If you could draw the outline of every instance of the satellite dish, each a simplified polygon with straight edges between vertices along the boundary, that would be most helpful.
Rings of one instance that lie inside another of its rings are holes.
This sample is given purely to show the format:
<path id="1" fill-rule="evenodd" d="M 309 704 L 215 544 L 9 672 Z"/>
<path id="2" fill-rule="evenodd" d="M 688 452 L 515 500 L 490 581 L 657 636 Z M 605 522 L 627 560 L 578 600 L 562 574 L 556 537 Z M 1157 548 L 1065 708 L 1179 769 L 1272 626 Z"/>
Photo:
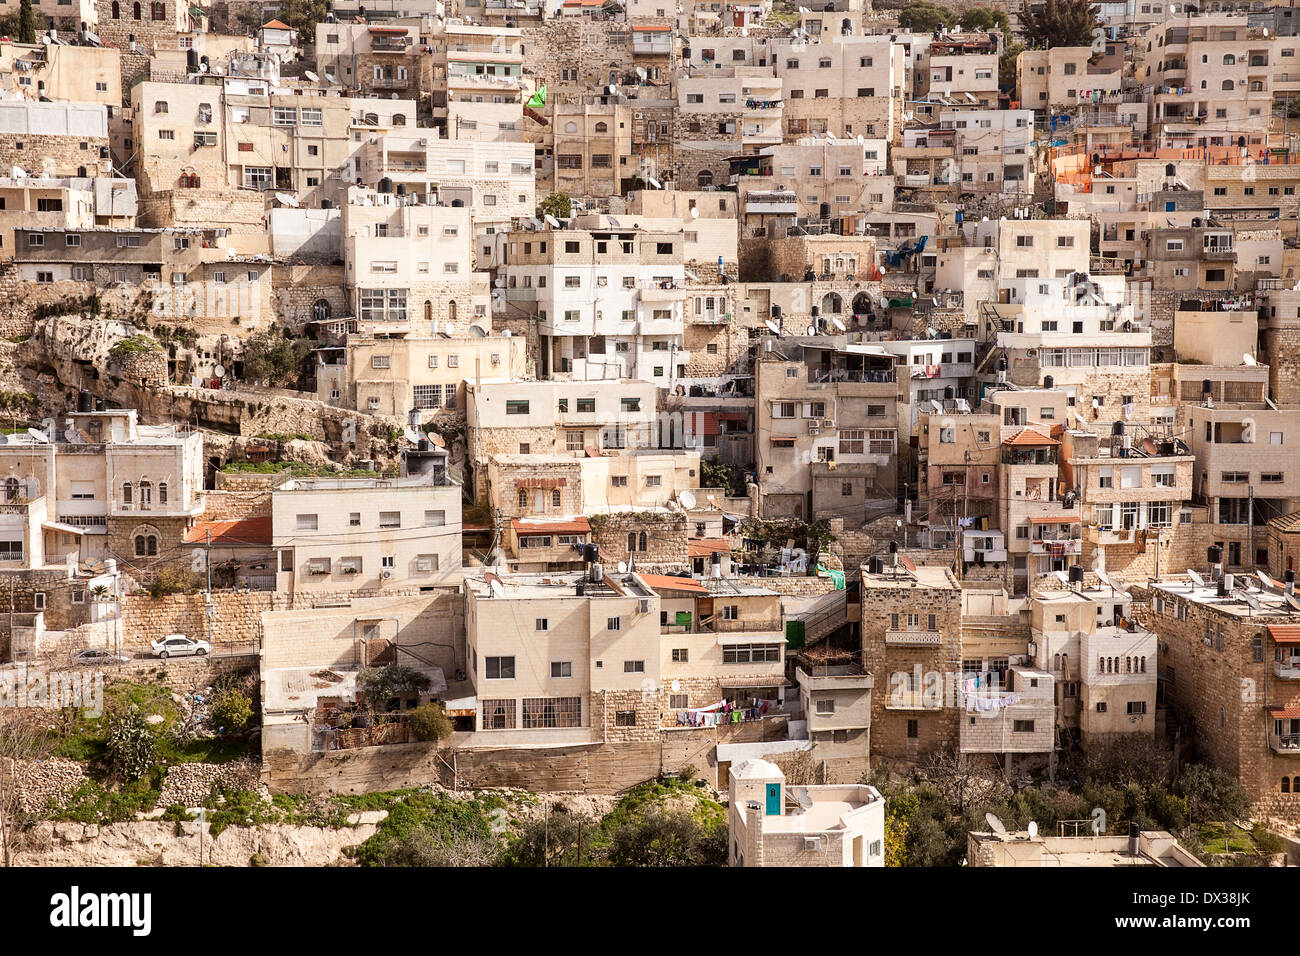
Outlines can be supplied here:
<path id="1" fill-rule="evenodd" d="M 319 82 L 319 76 L 311 71 L 304 71 L 304 76 L 308 79 L 313 82 Z"/>
<path id="2" fill-rule="evenodd" d="M 1254 610 L 1262 610 L 1262 606 L 1259 600 L 1253 595 L 1246 591 L 1241 591 L 1240 595 L 1245 602 Z"/>
<path id="3" fill-rule="evenodd" d="M 544 218 L 547 224 L 554 228 L 560 228 L 560 223 L 556 218 L 549 214 L 545 214 Z"/>
<path id="4" fill-rule="evenodd" d="M 217 364 L 214 369 L 214 376 L 217 378 L 225 378 L 226 370 L 223 364 Z"/>
<path id="5" fill-rule="evenodd" d="M 1186 573 L 1195 586 L 1200 587 L 1205 587 L 1205 580 L 1196 572 L 1194 570 L 1188 569 Z"/>
<path id="6" fill-rule="evenodd" d="M 678 498 L 683 507 L 689 510 L 695 508 L 697 501 L 695 496 L 690 490 L 684 490 L 679 494 Z"/>
<path id="7" fill-rule="evenodd" d="M 690 210 L 690 217 L 693 219 L 698 219 L 699 215 L 699 209 L 696 207 L 692 207 Z"/>
<path id="8" fill-rule="evenodd" d="M 1284 593 L 1283 596 L 1285 601 L 1290 609 L 1294 611 L 1300 611 L 1300 602 L 1293 595 Z"/>
<path id="9" fill-rule="evenodd" d="M 647 71 L 642 67 L 638 66 L 636 69 L 636 73 L 639 79 L 644 81 L 647 77 Z"/>
<path id="10" fill-rule="evenodd" d="M 607 87 L 609 95 L 618 95 L 618 90 L 616 86 L 612 84 Z"/>
<path id="11" fill-rule="evenodd" d="M 817 335 L 817 330 L 814 325 L 810 325 L 806 327 L 806 334 L 811 337 Z"/>
<path id="12" fill-rule="evenodd" d="M 1027 826 L 1027 830 L 1029 837 L 1031 840 L 1036 838 L 1038 834 L 1038 826 L 1036 822 L 1031 820 Z"/>
<path id="13" fill-rule="evenodd" d="M 654 177 L 648 177 L 647 181 L 656 189 L 661 189 L 663 188 L 660 182 Z"/>
<path id="14" fill-rule="evenodd" d="M 1247 353 L 1243 355 L 1243 364 L 1250 366 L 1254 366 L 1257 364 L 1255 358 Z"/>
<path id="15" fill-rule="evenodd" d="M 1256 570 L 1256 574 L 1260 582 L 1263 589 L 1270 592 L 1276 590 L 1277 586 L 1268 575 L 1265 571 Z"/>
<path id="16" fill-rule="evenodd" d="M 1007 833 L 1006 829 L 1002 822 L 996 815 L 991 812 L 987 812 L 985 816 L 986 821 L 994 833 L 1002 837 L 1006 837 Z"/>
<path id="17" fill-rule="evenodd" d="M 1112 583 L 1109 578 L 1103 570 L 1097 570 L 1096 574 L 1100 582 L 1107 587 L 1115 591 L 1115 587 Z"/>
<path id="18" fill-rule="evenodd" d="M 470 331 L 475 337 L 484 338 L 488 336 L 488 332 L 480 326 L 475 325 L 470 327 Z"/>
<path id="19" fill-rule="evenodd" d="M 627 573 L 627 566 L 625 562 L 620 561 L 617 566 L 619 573 Z"/>
<path id="20" fill-rule="evenodd" d="M 1068 576 L 1066 572 L 1062 570 L 1057 570 L 1052 573 L 1059 582 L 1068 586 L 1069 582 Z"/>
<path id="21" fill-rule="evenodd" d="M 48 443 L 49 440 L 47 435 L 39 430 L 32 428 L 28 428 L 27 433 L 34 439 L 42 443 Z"/>
<path id="22" fill-rule="evenodd" d="M 771 320 L 766 320 L 765 324 L 768 329 L 773 335 L 780 336 L 781 332 L 780 328 Z"/>
<path id="23" fill-rule="evenodd" d="M 840 331 L 847 331 L 847 329 L 843 322 L 838 318 L 834 316 L 829 316 L 830 322 Z"/>

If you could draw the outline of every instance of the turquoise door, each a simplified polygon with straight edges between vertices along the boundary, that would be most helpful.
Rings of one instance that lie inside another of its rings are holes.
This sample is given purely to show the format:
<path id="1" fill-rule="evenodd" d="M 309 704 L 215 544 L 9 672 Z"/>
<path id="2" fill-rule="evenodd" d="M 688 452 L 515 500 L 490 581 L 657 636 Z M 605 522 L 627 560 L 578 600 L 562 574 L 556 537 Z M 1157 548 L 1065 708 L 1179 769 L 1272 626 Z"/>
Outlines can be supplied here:
<path id="1" fill-rule="evenodd" d="M 765 815 L 780 815 L 781 809 L 780 784 L 771 783 L 766 786 L 766 811 Z"/>

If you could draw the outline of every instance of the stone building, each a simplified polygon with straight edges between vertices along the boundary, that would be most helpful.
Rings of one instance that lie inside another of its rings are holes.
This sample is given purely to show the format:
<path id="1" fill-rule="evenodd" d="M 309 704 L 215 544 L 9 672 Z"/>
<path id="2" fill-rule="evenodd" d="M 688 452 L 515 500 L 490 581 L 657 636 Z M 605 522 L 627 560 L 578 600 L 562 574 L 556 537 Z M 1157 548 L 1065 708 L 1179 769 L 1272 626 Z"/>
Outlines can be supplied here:
<path id="1" fill-rule="evenodd" d="M 958 746 L 961 719 L 959 679 L 962 675 L 962 590 L 950 571 L 942 567 L 917 566 L 913 569 L 901 563 L 877 573 L 865 568 L 861 575 L 862 620 L 860 624 L 863 669 L 873 677 L 875 689 L 871 696 L 871 758 L 914 763 L 935 752 L 954 753 Z"/>
<path id="2" fill-rule="evenodd" d="M 1249 578 L 1226 575 L 1202 584 L 1195 580 L 1157 582 L 1150 587 L 1150 627 L 1160 637 L 1162 686 L 1171 718 L 1191 737 L 1199 758 L 1237 777 L 1250 795 L 1258 813 L 1294 820 L 1300 817 L 1300 798 L 1294 786 L 1300 752 L 1300 643 L 1300 613 L 1290 587 L 1253 585 Z"/>

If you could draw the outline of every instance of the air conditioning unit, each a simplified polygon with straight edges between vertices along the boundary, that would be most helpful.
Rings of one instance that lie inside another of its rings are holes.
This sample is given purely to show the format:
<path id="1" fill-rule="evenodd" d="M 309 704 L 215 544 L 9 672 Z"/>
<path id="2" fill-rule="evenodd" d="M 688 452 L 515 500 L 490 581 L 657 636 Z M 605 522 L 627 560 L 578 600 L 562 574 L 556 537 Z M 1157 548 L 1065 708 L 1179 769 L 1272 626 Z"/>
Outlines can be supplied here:
<path id="1" fill-rule="evenodd" d="M 392 577 L 393 572 L 390 570 L 385 570 L 381 572 L 381 579 L 388 579 Z"/>
<path id="2" fill-rule="evenodd" d="M 652 601 L 648 599 L 640 599 L 638 605 L 638 613 L 643 614 L 647 614 L 652 612 Z"/>
<path id="3" fill-rule="evenodd" d="M 822 422 L 822 427 L 827 428 L 835 428 L 835 421 L 830 419 L 823 419 Z"/>
<path id="4" fill-rule="evenodd" d="M 820 429 L 817 427 L 810 425 L 807 430 L 807 434 L 814 436 L 819 435 Z"/>
<path id="5" fill-rule="evenodd" d="M 809 837 L 805 836 L 803 842 L 803 847 L 805 851 L 815 851 L 821 849 L 821 839 L 818 837 Z"/>

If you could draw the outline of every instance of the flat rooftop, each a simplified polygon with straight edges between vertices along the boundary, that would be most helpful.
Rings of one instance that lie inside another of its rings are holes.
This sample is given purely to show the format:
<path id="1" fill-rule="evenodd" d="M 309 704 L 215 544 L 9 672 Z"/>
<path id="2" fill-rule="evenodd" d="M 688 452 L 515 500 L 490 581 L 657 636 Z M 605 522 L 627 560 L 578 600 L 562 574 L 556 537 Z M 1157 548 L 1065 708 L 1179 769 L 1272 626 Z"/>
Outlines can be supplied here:
<path id="1" fill-rule="evenodd" d="M 1291 616 L 1300 621 L 1300 597 L 1287 594 L 1283 586 L 1270 580 L 1268 586 L 1258 573 L 1249 575 L 1233 575 L 1233 589 L 1225 595 L 1219 595 L 1218 582 L 1201 578 L 1199 582 L 1189 576 L 1180 580 L 1166 580 L 1151 584 L 1151 588 L 1166 595 L 1201 605 L 1212 606 L 1224 613 L 1242 617 L 1269 615 Z"/>
<path id="2" fill-rule="evenodd" d="M 883 800 L 880 794 L 869 786 L 790 786 L 786 788 L 786 795 L 799 805 L 787 808 L 785 815 L 764 816 L 762 822 L 764 833 L 818 833 L 846 829 L 844 818 L 849 814 Z"/>
<path id="3" fill-rule="evenodd" d="M 1205 866 L 1166 831 L 1142 831 L 1135 853 L 1128 837 L 1120 835 L 1096 836 L 1031 837 L 1025 830 L 1004 835 L 990 832 L 972 832 L 969 839 L 983 851 L 992 850 L 993 862 L 982 862 L 977 865 L 1000 867 L 1108 867 L 1193 868 Z"/>
<path id="4" fill-rule="evenodd" d="M 591 581 L 586 571 L 518 574 L 484 571 L 475 575 L 466 574 L 465 586 L 480 598 L 493 598 L 513 600 L 571 599 L 577 596 L 577 585 L 583 585 L 584 596 L 596 598 L 623 597 L 654 597 L 654 592 L 629 573 L 611 573 L 606 569 L 600 582 Z"/>
<path id="5" fill-rule="evenodd" d="M 939 566 L 916 565 L 910 568 L 900 563 L 897 567 L 888 567 L 880 574 L 870 573 L 864 565 L 861 572 L 861 588 L 904 588 L 915 586 L 933 589 L 959 590 L 960 586 L 948 568 Z"/>

